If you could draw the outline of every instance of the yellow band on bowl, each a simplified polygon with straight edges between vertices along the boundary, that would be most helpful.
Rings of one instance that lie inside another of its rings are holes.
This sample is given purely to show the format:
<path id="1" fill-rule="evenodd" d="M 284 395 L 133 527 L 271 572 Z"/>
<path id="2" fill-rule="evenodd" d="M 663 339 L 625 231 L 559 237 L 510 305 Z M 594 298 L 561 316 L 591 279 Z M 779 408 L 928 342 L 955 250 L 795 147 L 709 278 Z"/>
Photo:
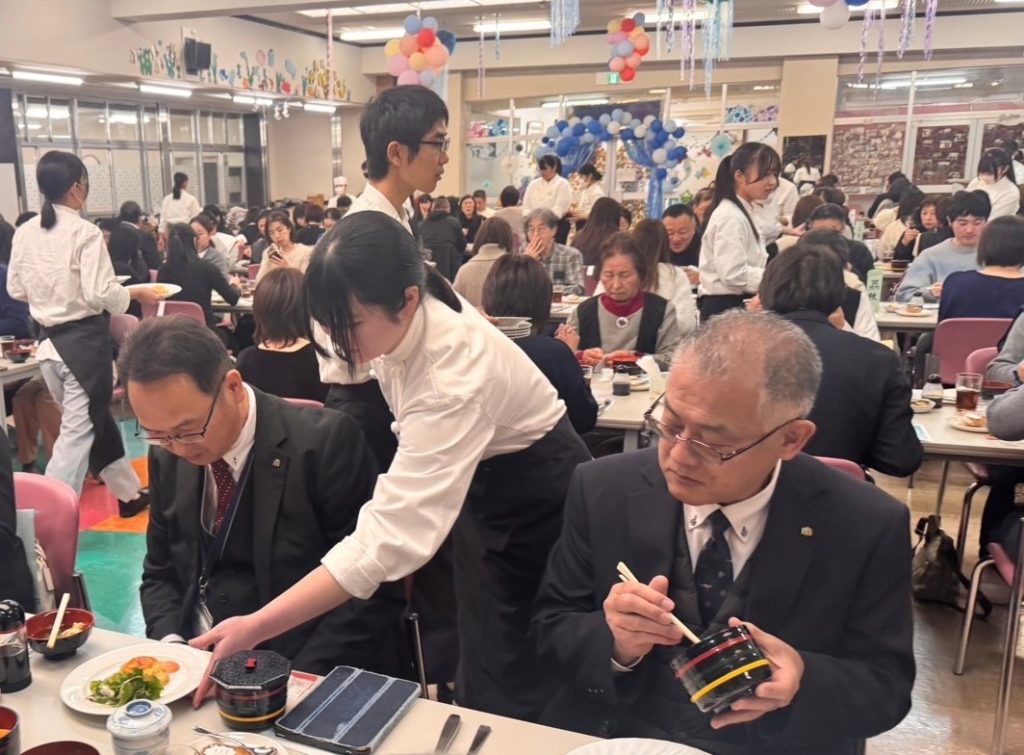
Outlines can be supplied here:
<path id="1" fill-rule="evenodd" d="M 745 665 L 726 674 L 707 685 L 693 695 L 690 699 L 692 703 L 696 703 L 702 698 L 717 688 L 734 678 L 757 668 L 768 666 L 769 662 L 765 659 L 761 659 Z"/>
<path id="2" fill-rule="evenodd" d="M 285 710 L 285 707 L 282 708 L 268 715 L 257 717 L 248 717 L 244 718 L 240 717 L 236 717 L 226 713 L 222 709 L 219 712 L 222 718 L 241 723 L 256 723 L 266 721 L 281 716 Z"/>

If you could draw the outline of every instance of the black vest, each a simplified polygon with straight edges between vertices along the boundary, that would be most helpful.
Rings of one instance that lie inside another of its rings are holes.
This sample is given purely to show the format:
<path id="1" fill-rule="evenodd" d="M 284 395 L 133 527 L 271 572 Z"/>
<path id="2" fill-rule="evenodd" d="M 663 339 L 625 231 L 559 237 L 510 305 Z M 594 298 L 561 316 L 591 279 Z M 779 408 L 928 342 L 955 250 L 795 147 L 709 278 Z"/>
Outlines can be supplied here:
<path id="1" fill-rule="evenodd" d="M 236 510 L 233 523 L 227 537 L 222 555 L 209 579 L 207 606 L 216 624 L 230 617 L 249 613 L 261 607 L 261 603 L 253 564 L 254 516 L 253 486 L 250 473 L 250 480 L 245 486 Z M 203 529 L 203 556 L 213 538 Z"/>
<path id="2" fill-rule="evenodd" d="M 856 315 L 859 308 L 862 292 L 847 285 L 845 289 L 841 307 L 845 321 L 853 328 L 856 320 Z"/>
<path id="3" fill-rule="evenodd" d="M 658 331 L 663 321 L 668 301 L 660 296 L 648 292 L 644 294 L 644 303 L 635 350 L 647 354 L 653 354 L 657 352 Z M 599 296 L 594 296 L 578 306 L 577 311 L 580 338 L 579 349 L 601 348 L 601 336 L 598 314 Z"/>

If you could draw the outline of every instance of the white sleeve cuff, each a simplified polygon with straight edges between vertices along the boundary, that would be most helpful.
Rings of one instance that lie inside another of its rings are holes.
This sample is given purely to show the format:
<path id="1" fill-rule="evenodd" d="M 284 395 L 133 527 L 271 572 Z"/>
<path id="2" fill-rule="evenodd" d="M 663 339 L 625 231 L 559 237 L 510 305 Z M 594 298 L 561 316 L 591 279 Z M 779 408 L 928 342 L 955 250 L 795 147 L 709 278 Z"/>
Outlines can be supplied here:
<path id="1" fill-rule="evenodd" d="M 174 643 L 187 644 L 187 641 L 183 637 L 176 633 L 172 633 L 160 638 L 159 642 L 164 643 Z"/>
<path id="2" fill-rule="evenodd" d="M 620 664 L 612 658 L 611 660 L 611 664 L 613 672 L 618 673 L 627 673 L 633 670 L 642 662 L 646 655 L 645 655 L 626 665 Z"/>

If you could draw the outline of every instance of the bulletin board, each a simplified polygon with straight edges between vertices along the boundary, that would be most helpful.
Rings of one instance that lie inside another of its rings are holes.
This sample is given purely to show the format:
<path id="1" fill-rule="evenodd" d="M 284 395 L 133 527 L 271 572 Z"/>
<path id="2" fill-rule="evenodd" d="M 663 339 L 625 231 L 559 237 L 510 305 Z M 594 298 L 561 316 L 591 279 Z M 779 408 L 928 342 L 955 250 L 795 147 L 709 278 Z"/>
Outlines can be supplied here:
<path id="1" fill-rule="evenodd" d="M 888 175 L 902 169 L 905 127 L 903 122 L 838 125 L 834 128 L 830 168 L 830 172 L 838 175 L 842 185 L 849 192 L 868 192 L 882 190 Z"/>
<path id="2" fill-rule="evenodd" d="M 964 180 L 967 173 L 966 161 L 970 128 L 969 124 L 934 126 L 918 126 L 916 131 L 913 174 L 913 182 L 918 185 L 936 185 L 945 184 L 951 180 Z"/>

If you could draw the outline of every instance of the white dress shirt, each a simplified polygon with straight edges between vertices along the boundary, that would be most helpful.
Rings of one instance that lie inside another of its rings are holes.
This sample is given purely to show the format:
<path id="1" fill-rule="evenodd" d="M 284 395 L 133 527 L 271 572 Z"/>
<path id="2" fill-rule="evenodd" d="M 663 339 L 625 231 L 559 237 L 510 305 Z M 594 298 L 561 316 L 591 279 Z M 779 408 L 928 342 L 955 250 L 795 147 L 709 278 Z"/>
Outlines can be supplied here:
<path id="1" fill-rule="evenodd" d="M 368 366 L 360 365 L 353 371 L 346 362 L 335 354 L 330 337 L 317 322 L 313 322 L 313 333 L 315 341 L 332 356 L 326 357 L 316 352 L 321 382 L 327 385 L 335 384 L 342 385 L 360 384 L 368 382 L 371 377 Z M 371 183 L 367 183 L 361 194 L 355 199 L 347 212 L 346 217 L 359 212 L 370 211 L 381 212 L 391 217 L 403 225 L 409 233 L 413 236 L 408 211 L 404 204 L 400 211 L 396 209 L 389 199 Z"/>
<path id="2" fill-rule="evenodd" d="M 163 199 L 161 204 L 159 224 L 159 232 L 164 233 L 168 225 L 181 223 L 188 224 L 194 217 L 202 212 L 202 208 L 195 197 L 183 189 L 180 193 L 179 199 L 175 199 L 172 193 L 167 194 Z"/>
<path id="3" fill-rule="evenodd" d="M 547 209 L 553 212 L 558 219 L 562 219 L 569 209 L 572 202 L 572 190 L 568 180 L 559 175 L 555 175 L 549 182 L 541 177 L 536 178 L 528 185 L 522 201 L 523 212 L 524 216 L 536 209 Z"/>
<path id="4" fill-rule="evenodd" d="M 767 260 L 767 253 L 762 242 L 739 206 L 727 198 L 721 202 L 710 217 L 702 238 L 699 267 L 701 287 L 705 295 L 735 295 L 754 294 L 758 290 Z M 755 209 L 743 199 L 738 199 L 752 218 Z"/>
<path id="5" fill-rule="evenodd" d="M 578 216 L 583 219 L 588 218 L 596 201 L 605 196 L 604 192 L 599 183 L 592 183 L 575 194 L 574 202 Z"/>
<path id="6" fill-rule="evenodd" d="M 986 183 L 978 177 L 971 181 L 967 188 L 968 191 L 983 190 L 988 194 L 991 204 L 991 209 L 988 220 L 992 220 L 999 217 L 1016 215 L 1020 208 L 1020 189 L 1007 175 L 999 180 L 993 183 Z"/>
<path id="7" fill-rule="evenodd" d="M 808 182 L 816 184 L 821 178 L 820 171 L 815 167 L 807 168 L 801 167 L 796 170 L 792 179 L 795 185 L 799 187 L 803 183 L 807 183 Z"/>
<path id="8" fill-rule="evenodd" d="M 395 429 L 400 443 L 390 468 L 378 478 L 372 499 L 361 508 L 355 531 L 325 555 L 321 563 L 350 595 L 367 599 L 382 582 L 400 579 L 426 563 L 439 549 L 458 517 L 479 461 L 526 449 L 553 429 L 566 410 L 550 383 L 522 350 L 465 302 L 461 313 L 426 295 L 401 343 L 391 353 L 371 362 L 384 394 L 396 418 Z"/>
<path id="9" fill-rule="evenodd" d="M 30 315 L 45 328 L 107 312 L 120 315 L 127 310 L 130 300 L 129 291 L 118 282 L 100 230 L 97 226 L 81 218 L 76 211 L 62 205 L 54 205 L 57 221 L 53 228 L 46 230 L 41 227 L 40 217 L 36 216 L 19 227 L 14 235 L 11 262 L 8 269 L 7 288 L 12 299 L 28 302 Z M 38 346 L 37 359 L 63 361 L 47 338 Z"/>

